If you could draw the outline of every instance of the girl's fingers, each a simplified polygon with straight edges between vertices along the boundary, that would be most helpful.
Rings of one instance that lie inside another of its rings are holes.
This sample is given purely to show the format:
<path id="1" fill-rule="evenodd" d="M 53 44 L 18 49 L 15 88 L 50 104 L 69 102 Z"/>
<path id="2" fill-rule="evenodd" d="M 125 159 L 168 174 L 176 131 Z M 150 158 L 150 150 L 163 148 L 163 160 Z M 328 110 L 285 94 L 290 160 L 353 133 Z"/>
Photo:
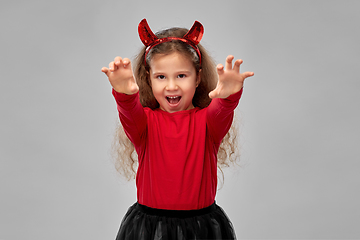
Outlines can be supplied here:
<path id="1" fill-rule="evenodd" d="M 240 72 L 240 65 L 244 62 L 240 59 L 239 59 L 235 61 L 233 70 L 237 72 Z"/>
<path id="2" fill-rule="evenodd" d="M 228 56 L 227 56 L 225 65 L 225 69 L 227 70 L 231 70 L 232 68 L 232 62 L 234 58 L 234 56 L 230 55 Z"/>
<path id="3" fill-rule="evenodd" d="M 109 70 L 113 71 L 121 67 L 125 67 L 124 68 L 128 66 L 131 62 L 129 58 L 126 58 L 122 59 L 122 58 L 118 56 L 114 58 L 114 61 L 110 62 L 109 65 Z"/>
<path id="4" fill-rule="evenodd" d="M 110 71 L 108 68 L 104 67 L 101 69 L 102 72 L 106 74 L 107 77 L 109 77 Z"/>
<path id="5" fill-rule="evenodd" d="M 114 62 L 116 66 L 120 66 L 122 61 L 122 58 L 120 57 L 115 57 Z"/>
<path id="6" fill-rule="evenodd" d="M 244 79 L 245 79 L 254 75 L 254 72 L 245 72 L 243 73 Z"/>
<path id="7" fill-rule="evenodd" d="M 131 63 L 130 59 L 126 58 L 122 59 L 121 57 L 116 57 L 114 60 L 114 67 L 116 67 L 116 69 L 123 67 L 126 68 Z"/>
<path id="8" fill-rule="evenodd" d="M 129 66 L 130 62 L 130 59 L 126 58 L 123 59 L 123 65 L 125 69 L 127 66 Z"/>
<path id="9" fill-rule="evenodd" d="M 224 66 L 222 64 L 218 64 L 217 67 L 217 71 L 218 75 L 220 75 L 224 73 Z"/>
<path id="10" fill-rule="evenodd" d="M 109 65 L 109 70 L 113 72 L 115 69 L 115 63 L 114 62 L 110 62 Z"/>
<path id="11" fill-rule="evenodd" d="M 109 71 L 108 68 L 104 67 L 100 70 L 105 73 L 105 74 Z"/>
<path id="12" fill-rule="evenodd" d="M 215 98 L 217 95 L 215 90 L 212 91 L 208 94 L 211 99 Z"/>

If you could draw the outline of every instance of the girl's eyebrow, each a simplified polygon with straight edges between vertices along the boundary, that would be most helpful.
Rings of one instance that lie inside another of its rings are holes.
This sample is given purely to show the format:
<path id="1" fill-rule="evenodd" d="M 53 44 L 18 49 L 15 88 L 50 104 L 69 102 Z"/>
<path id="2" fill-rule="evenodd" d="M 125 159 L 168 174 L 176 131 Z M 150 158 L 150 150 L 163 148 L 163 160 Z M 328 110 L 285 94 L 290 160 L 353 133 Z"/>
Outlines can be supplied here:
<path id="1" fill-rule="evenodd" d="M 153 76 L 166 75 L 165 73 L 159 72 L 153 72 L 152 75 Z"/>
<path id="2" fill-rule="evenodd" d="M 178 71 L 177 74 L 182 73 L 191 73 L 191 71 L 187 70 L 181 70 L 183 71 Z"/>
<path id="3" fill-rule="evenodd" d="M 187 70 L 182 70 L 174 72 L 174 74 L 187 73 L 191 73 L 191 71 Z M 152 75 L 159 75 L 160 74 L 164 75 L 167 73 L 161 72 L 153 72 Z"/>
<path id="4" fill-rule="evenodd" d="M 152 72 L 152 75 L 163 74 L 165 73 L 162 72 Z"/>

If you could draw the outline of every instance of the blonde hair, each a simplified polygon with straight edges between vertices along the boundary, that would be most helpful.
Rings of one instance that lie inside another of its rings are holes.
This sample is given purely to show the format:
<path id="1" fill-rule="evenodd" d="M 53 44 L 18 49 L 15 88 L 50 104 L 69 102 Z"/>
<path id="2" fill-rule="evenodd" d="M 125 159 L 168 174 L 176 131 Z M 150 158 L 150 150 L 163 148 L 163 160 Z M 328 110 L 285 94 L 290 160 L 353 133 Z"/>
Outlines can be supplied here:
<path id="1" fill-rule="evenodd" d="M 211 100 L 207 94 L 216 87 L 218 77 L 217 75 L 215 63 L 206 50 L 199 43 L 198 45 L 201 55 L 201 67 L 199 61 L 199 57 L 194 49 L 187 44 L 180 41 L 170 41 L 157 45 L 150 50 L 145 59 L 146 48 L 144 46 L 134 61 L 134 75 L 139 88 L 139 95 L 142 106 L 154 109 L 158 108 L 159 104 L 156 100 L 153 94 L 149 77 L 149 65 L 153 57 L 160 54 L 165 55 L 176 52 L 182 54 L 191 60 L 196 70 L 197 74 L 200 74 L 200 81 L 193 98 L 193 104 L 195 107 L 204 108 L 210 104 Z M 138 162 L 134 145 L 130 141 L 126 135 L 123 128 L 120 123 L 117 127 L 113 144 L 113 156 L 115 160 L 115 166 L 118 172 L 128 180 L 135 179 Z M 231 128 L 222 141 L 218 153 L 218 167 L 222 175 L 224 180 L 222 168 L 228 167 L 239 159 L 237 148 L 237 131 L 233 123 Z M 158 38 L 171 37 L 182 37 L 189 31 L 184 28 L 171 28 L 159 32 L 155 34 Z"/>

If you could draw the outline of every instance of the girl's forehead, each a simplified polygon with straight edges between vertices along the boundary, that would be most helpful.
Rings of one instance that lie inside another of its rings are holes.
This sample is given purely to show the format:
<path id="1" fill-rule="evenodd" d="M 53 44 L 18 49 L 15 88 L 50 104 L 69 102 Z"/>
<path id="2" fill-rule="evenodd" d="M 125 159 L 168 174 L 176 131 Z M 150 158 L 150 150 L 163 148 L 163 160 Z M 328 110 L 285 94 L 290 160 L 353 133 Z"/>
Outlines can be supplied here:
<path id="1" fill-rule="evenodd" d="M 166 53 L 158 53 L 153 55 L 151 59 L 151 62 L 155 61 L 159 61 L 159 60 L 161 61 L 162 59 L 171 57 L 174 58 L 179 58 L 185 60 L 189 60 L 189 58 L 185 55 L 187 54 L 176 51 L 172 51 L 174 52 Z"/>
<path id="2" fill-rule="evenodd" d="M 188 57 L 184 54 L 177 52 L 172 52 L 174 53 L 166 54 L 158 54 L 154 55 L 150 62 L 149 67 L 150 65 L 150 70 L 154 70 L 154 71 L 163 69 L 174 68 L 183 68 L 185 69 L 194 68 L 193 64 L 190 58 Z"/>

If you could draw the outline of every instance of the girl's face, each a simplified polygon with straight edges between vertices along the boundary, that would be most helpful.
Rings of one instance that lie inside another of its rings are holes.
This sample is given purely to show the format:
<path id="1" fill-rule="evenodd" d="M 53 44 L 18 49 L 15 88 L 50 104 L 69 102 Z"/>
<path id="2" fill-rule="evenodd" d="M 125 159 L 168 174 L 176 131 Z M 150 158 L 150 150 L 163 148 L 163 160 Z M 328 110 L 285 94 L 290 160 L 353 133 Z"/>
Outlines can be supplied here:
<path id="1" fill-rule="evenodd" d="M 150 62 L 150 79 L 153 93 L 162 110 L 171 113 L 179 111 L 188 110 L 194 108 L 192 101 L 196 88 L 200 82 L 200 76 L 197 72 L 191 61 L 182 54 L 175 52 L 168 55 L 155 55 Z"/>

